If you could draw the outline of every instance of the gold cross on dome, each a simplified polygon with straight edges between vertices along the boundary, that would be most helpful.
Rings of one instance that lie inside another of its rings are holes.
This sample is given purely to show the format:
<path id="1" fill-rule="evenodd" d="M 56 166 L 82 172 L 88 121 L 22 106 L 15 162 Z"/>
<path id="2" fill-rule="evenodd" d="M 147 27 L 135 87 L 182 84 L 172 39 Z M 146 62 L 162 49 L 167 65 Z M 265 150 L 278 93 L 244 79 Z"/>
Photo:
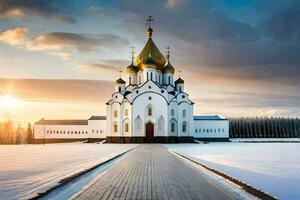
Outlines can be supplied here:
<path id="1" fill-rule="evenodd" d="M 133 46 L 129 48 L 131 49 L 131 55 L 132 61 L 134 58 L 135 50 L 134 52 L 135 47 Z"/>
<path id="2" fill-rule="evenodd" d="M 152 24 L 154 20 L 153 20 L 152 16 L 149 16 L 147 20 L 146 19 L 147 23 L 147 25 L 148 25 L 150 29 L 152 25 Z"/>
<path id="3" fill-rule="evenodd" d="M 169 61 L 170 55 L 170 47 L 168 47 L 170 46 L 166 47 L 167 53 L 167 58 Z"/>

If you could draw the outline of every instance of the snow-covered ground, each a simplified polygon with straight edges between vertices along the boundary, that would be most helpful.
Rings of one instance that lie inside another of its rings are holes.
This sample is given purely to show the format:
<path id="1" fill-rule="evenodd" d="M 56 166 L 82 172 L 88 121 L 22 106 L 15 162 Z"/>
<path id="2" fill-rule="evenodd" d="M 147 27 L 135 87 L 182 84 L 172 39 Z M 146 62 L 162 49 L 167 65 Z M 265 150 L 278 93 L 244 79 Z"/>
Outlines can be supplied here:
<path id="1" fill-rule="evenodd" d="M 35 196 L 39 192 L 44 192 L 58 183 L 62 179 L 101 163 L 126 151 L 136 146 L 135 144 L 95 144 L 73 143 L 68 143 L 64 144 L 46 144 L 45 146 L 41 145 L 0 145 L 0 199 L 27 199 Z"/>
<path id="2" fill-rule="evenodd" d="M 189 157 L 196 161 L 236 178 L 281 199 L 291 200 L 300 199 L 300 143 L 210 143 L 208 144 L 175 144 L 165 145 L 169 150 L 174 151 Z"/>
<path id="3" fill-rule="evenodd" d="M 230 141 L 233 142 L 300 142 L 300 138 L 231 138 Z"/>

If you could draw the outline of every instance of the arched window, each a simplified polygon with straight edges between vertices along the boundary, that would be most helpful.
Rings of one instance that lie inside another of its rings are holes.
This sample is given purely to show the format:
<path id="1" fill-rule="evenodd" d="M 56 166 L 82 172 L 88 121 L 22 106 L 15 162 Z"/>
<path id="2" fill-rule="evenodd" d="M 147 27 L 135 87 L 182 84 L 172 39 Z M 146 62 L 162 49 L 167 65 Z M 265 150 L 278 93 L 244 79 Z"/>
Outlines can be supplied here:
<path id="1" fill-rule="evenodd" d="M 152 107 L 148 107 L 147 111 L 148 109 L 148 116 L 152 116 Z"/>
<path id="2" fill-rule="evenodd" d="M 153 73 L 151 71 L 150 78 L 152 81 L 153 79 Z"/>
<path id="3" fill-rule="evenodd" d="M 128 116 L 128 109 L 125 109 L 125 116 Z"/>
<path id="4" fill-rule="evenodd" d="M 119 90 L 120 93 L 121 91 L 121 87 L 120 86 L 118 90 Z"/>
<path id="5" fill-rule="evenodd" d="M 187 130 L 187 126 L 186 122 L 183 122 L 182 127 L 182 131 L 184 134 Z"/>
<path id="6" fill-rule="evenodd" d="M 137 131 L 138 130 L 140 130 L 142 125 L 142 121 L 140 117 L 138 116 L 135 121 Z"/>
<path id="7" fill-rule="evenodd" d="M 147 71 L 147 81 L 149 78 L 149 73 Z"/>
<path id="8" fill-rule="evenodd" d="M 182 91 L 182 87 L 180 85 L 179 90 L 181 93 Z"/>
<path id="9" fill-rule="evenodd" d="M 171 84 L 170 75 L 168 78 L 168 84 L 170 85 Z"/>
<path id="10" fill-rule="evenodd" d="M 131 77 L 129 77 L 129 85 L 131 85 Z"/>
<path id="11" fill-rule="evenodd" d="M 158 121 L 158 126 L 159 130 L 163 130 L 164 122 L 164 120 L 163 116 L 161 116 Z"/>
<path id="12" fill-rule="evenodd" d="M 116 123 L 113 125 L 114 132 L 118 132 L 118 127 Z"/>
<path id="13" fill-rule="evenodd" d="M 125 123 L 125 132 L 128 132 L 129 130 L 129 124 L 127 123 Z"/>
<path id="14" fill-rule="evenodd" d="M 172 122 L 171 125 L 171 132 L 174 133 L 175 131 L 175 127 L 176 129 L 175 125 L 176 126 L 174 122 Z"/>
<path id="15" fill-rule="evenodd" d="M 175 114 L 175 113 L 174 109 L 171 109 L 171 116 L 174 116 Z"/>
<path id="16" fill-rule="evenodd" d="M 182 113 L 182 117 L 186 117 L 186 110 L 183 110 Z"/>
<path id="17" fill-rule="evenodd" d="M 114 112 L 114 116 L 115 118 L 118 117 L 118 113 L 116 109 Z"/>

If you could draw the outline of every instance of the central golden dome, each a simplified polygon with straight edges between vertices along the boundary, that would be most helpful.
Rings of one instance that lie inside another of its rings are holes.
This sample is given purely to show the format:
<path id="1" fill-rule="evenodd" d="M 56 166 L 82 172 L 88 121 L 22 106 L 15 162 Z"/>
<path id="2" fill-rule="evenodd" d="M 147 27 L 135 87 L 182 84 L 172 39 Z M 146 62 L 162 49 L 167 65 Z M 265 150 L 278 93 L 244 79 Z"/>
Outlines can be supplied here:
<path id="1" fill-rule="evenodd" d="M 135 60 L 136 66 L 140 69 L 138 70 L 142 70 L 144 65 L 143 64 L 148 58 L 150 54 L 151 56 L 151 57 L 154 61 L 156 64 L 156 68 L 159 70 L 163 71 L 164 67 L 166 63 L 166 59 L 165 58 L 159 50 L 153 41 L 151 37 L 152 35 L 152 31 L 153 31 L 150 27 L 147 31 L 148 40 L 146 44 L 140 53 L 136 58 Z"/>

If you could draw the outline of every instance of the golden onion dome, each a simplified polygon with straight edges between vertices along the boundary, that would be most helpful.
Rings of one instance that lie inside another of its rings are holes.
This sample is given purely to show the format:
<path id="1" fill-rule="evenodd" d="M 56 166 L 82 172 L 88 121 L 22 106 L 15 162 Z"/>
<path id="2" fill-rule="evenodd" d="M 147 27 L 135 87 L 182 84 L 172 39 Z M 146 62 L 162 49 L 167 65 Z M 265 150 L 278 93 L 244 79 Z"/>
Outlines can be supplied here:
<path id="1" fill-rule="evenodd" d="M 170 61 L 167 61 L 167 63 L 164 68 L 164 71 L 162 72 L 166 73 L 170 73 L 174 74 L 175 73 L 175 69 L 174 68 L 171 64 Z"/>
<path id="2" fill-rule="evenodd" d="M 135 73 L 139 71 L 137 67 L 137 66 L 134 65 L 133 62 L 127 67 L 125 72 L 128 73 Z"/>
<path id="3" fill-rule="evenodd" d="M 125 84 L 126 82 L 121 78 L 118 79 L 114 82 L 117 84 Z"/>
<path id="4" fill-rule="evenodd" d="M 144 47 L 138 56 L 136 57 L 135 62 L 139 70 L 143 69 L 143 64 L 146 59 L 151 55 L 151 58 L 155 61 L 156 65 L 156 69 L 159 70 L 163 71 L 166 60 L 164 56 L 161 53 L 153 41 L 151 37 L 152 37 L 152 32 L 153 32 L 152 28 L 149 28 L 147 31 L 148 40 Z"/>
<path id="5" fill-rule="evenodd" d="M 156 68 L 157 66 L 156 62 L 155 61 L 152 57 L 151 54 L 144 60 L 143 60 L 142 64 L 141 69 L 144 69 L 149 67 L 150 68 Z"/>
<path id="6" fill-rule="evenodd" d="M 184 80 L 179 77 L 175 82 L 175 84 L 184 84 Z"/>

